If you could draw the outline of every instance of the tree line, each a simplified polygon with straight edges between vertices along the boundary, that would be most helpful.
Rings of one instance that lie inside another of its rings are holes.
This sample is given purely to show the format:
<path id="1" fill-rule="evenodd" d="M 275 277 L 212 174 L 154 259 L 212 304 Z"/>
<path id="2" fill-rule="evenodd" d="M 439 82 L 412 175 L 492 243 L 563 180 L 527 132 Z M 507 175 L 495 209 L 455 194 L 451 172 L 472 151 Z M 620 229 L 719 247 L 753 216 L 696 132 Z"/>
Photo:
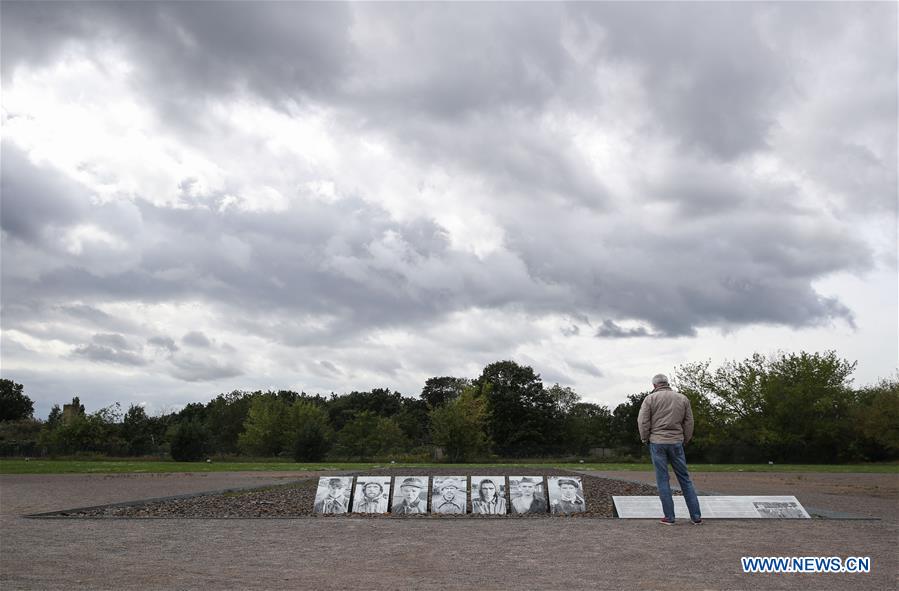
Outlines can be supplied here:
<path id="1" fill-rule="evenodd" d="M 55 404 L 45 422 L 33 418 L 33 404 L 21 384 L 0 379 L 0 455 L 67 455 L 90 453 L 117 456 L 169 455 L 175 460 L 197 460 L 211 456 L 286 457 L 298 461 L 345 460 L 432 460 L 435 455 L 452 462 L 502 458 L 571 457 L 590 458 L 600 451 L 617 459 L 645 458 L 636 428 L 637 413 L 648 391 L 631 394 L 615 408 L 583 401 L 573 389 L 555 384 L 547 387 L 533 368 L 506 360 L 488 364 L 477 378 L 430 377 L 416 399 L 382 388 L 326 396 L 288 390 L 222 393 L 205 404 L 192 403 L 177 412 L 149 416 L 141 406 L 133 405 L 123 412 L 119 403 L 88 413 L 77 397 L 61 408 Z M 851 376 L 857 365 L 828 350 L 823 353 L 780 353 L 767 357 L 758 354 L 713 368 L 709 360 L 677 366 L 671 384 L 690 398 L 696 424 L 695 437 L 688 447 L 691 461 L 726 462 L 776 461 L 822 463 L 899 459 L 899 379 L 886 379 L 873 386 L 853 388 Z"/>

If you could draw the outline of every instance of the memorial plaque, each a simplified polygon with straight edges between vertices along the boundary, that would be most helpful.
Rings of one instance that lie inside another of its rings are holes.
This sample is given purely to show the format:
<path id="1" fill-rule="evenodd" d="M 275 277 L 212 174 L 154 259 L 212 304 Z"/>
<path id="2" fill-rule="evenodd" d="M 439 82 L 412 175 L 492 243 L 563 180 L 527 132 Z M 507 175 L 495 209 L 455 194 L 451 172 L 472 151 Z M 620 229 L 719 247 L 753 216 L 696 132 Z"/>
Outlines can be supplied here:
<path id="1" fill-rule="evenodd" d="M 577 476 L 567 476 L 563 477 L 548 477 L 549 490 L 550 510 L 552 514 L 569 514 L 587 511 L 583 490 L 581 477 Z"/>
<path id="2" fill-rule="evenodd" d="M 324 514 L 347 513 L 349 509 L 350 494 L 353 477 L 321 477 L 319 481 L 314 505 L 313 512 L 317 514 Z"/>
<path id="3" fill-rule="evenodd" d="M 356 479 L 356 484 L 353 496 L 353 502 L 352 511 L 355 513 L 387 513 L 391 478 L 388 476 L 358 476 Z"/>
<path id="4" fill-rule="evenodd" d="M 806 519 L 811 518 L 795 496 L 699 496 L 700 509 L 703 519 L 728 518 L 740 519 L 777 518 L 799 518 Z M 660 519 L 663 515 L 660 498 L 656 496 L 613 496 L 613 501 L 619 518 L 631 518 Z M 683 496 L 673 496 L 676 518 L 689 519 L 689 513 Z"/>
<path id="5" fill-rule="evenodd" d="M 393 513 L 401 515 L 423 514 L 427 512 L 427 477 L 423 476 L 396 476 L 394 482 L 394 493 L 392 509 Z"/>
<path id="6" fill-rule="evenodd" d="M 472 476 L 471 480 L 472 484 L 471 494 L 472 506 L 472 513 L 477 514 L 491 515 L 508 513 L 508 508 L 506 498 L 505 476 Z"/>
<path id="7" fill-rule="evenodd" d="M 431 513 L 450 514 L 466 514 L 467 478 L 463 476 L 435 476 L 432 480 L 432 488 Z"/>
<path id="8" fill-rule="evenodd" d="M 514 514 L 541 513 L 546 513 L 548 509 L 545 492 L 544 481 L 542 476 L 509 476 L 510 490 L 510 512 Z"/>

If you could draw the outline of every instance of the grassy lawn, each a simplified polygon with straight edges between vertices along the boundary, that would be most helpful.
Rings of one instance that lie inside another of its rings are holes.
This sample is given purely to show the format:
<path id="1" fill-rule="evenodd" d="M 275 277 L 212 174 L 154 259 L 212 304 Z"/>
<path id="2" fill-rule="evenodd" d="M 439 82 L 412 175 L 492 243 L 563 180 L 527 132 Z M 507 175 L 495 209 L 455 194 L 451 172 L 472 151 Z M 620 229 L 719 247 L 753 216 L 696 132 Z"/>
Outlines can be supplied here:
<path id="1" fill-rule="evenodd" d="M 501 466 L 507 467 L 516 466 L 529 469 L 542 468 L 559 468 L 606 471 L 651 471 L 649 463 L 501 463 L 467 464 L 405 463 L 400 464 L 327 462 L 323 463 L 302 463 L 267 461 L 248 462 L 232 461 L 221 461 L 189 463 L 184 462 L 116 459 L 77 460 L 14 459 L 0 459 L 0 474 L 120 473 L 220 472 L 243 471 L 293 471 L 360 470 L 389 467 L 398 468 L 417 468 L 438 467 L 442 469 L 455 467 L 466 468 Z M 879 464 L 847 464 L 825 465 L 789 464 L 690 464 L 691 471 L 700 472 L 811 472 L 838 473 L 899 473 L 899 463 Z"/>

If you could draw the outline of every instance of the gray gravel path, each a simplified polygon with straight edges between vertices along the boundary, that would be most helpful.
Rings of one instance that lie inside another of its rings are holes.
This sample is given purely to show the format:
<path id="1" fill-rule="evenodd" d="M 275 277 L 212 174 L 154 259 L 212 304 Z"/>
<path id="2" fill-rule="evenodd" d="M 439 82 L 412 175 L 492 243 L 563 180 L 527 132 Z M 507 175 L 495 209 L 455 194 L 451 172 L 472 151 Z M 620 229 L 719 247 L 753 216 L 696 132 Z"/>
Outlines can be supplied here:
<path id="1" fill-rule="evenodd" d="M 251 473 L 219 474 L 202 475 L 128 476 L 73 475 L 0 477 L 0 586 L 4 589 L 223 589 L 266 588 L 319 589 L 513 589 L 517 588 L 628 589 L 887 589 L 899 587 L 896 545 L 899 527 L 894 521 L 711 521 L 699 528 L 685 524 L 667 528 L 647 521 L 560 519 L 522 520 L 185 520 L 40 520 L 21 518 L 22 513 L 242 486 L 257 486 L 289 480 L 299 475 Z M 829 556 L 871 556 L 874 572 L 863 575 L 749 575 L 740 572 L 741 555 Z"/>

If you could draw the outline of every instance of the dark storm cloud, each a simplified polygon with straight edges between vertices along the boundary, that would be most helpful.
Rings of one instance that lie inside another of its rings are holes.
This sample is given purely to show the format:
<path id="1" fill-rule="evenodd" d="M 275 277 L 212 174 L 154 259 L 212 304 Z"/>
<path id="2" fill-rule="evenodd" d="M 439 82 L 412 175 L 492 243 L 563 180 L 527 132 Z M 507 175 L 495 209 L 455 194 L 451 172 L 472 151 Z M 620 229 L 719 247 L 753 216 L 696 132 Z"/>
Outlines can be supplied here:
<path id="1" fill-rule="evenodd" d="M 567 326 L 560 327 L 560 331 L 563 336 L 569 337 L 576 336 L 580 334 L 580 330 L 579 326 L 574 324 Z"/>
<path id="2" fill-rule="evenodd" d="M 476 7 L 477 18 L 472 18 L 472 5 L 353 5 L 337 3 L 257 3 L 225 2 L 210 9 L 210 3 L 80 3 L 76 6 L 42 3 L 4 3 L 4 78 L 10 77 L 17 64 L 41 64 L 57 56 L 60 49 L 80 44 L 89 56 L 97 56 L 111 44 L 126 49 L 129 58 L 141 62 L 135 80 L 147 100 L 154 104 L 169 124 L 193 133 L 210 100 L 248 92 L 281 107 L 288 101 L 320 100 L 339 108 L 347 122 L 387 134 L 407 150 L 417 152 L 429 160 L 455 162 L 485 174 L 508 199 L 535 190 L 597 206 L 606 190 L 571 149 L 571 138 L 563 132 L 535 129 L 534 119 L 546 102 L 557 95 L 559 86 L 580 85 L 559 38 L 564 11 L 561 6 L 519 5 L 514 19 L 508 18 L 508 7 L 487 4 Z M 354 46 L 349 32 L 352 26 L 371 30 L 370 36 Z M 396 50 L 389 49 L 382 36 L 400 43 Z"/>
<path id="3" fill-rule="evenodd" d="M 179 348 L 171 337 L 161 336 L 155 336 L 147 339 L 148 344 L 165 350 L 171 353 L 177 352 Z"/>
<path id="4" fill-rule="evenodd" d="M 644 337 L 655 336 L 644 327 L 638 327 L 626 329 L 622 327 L 612 320 L 606 319 L 602 323 L 598 328 L 596 332 L 596 337 L 607 338 L 623 338 Z"/>
<path id="5" fill-rule="evenodd" d="M 759 26 L 759 18 L 774 9 L 746 3 L 661 3 L 648 5 L 611 3 L 576 3 L 569 7 L 572 15 L 581 18 L 582 34 L 587 36 L 590 25 L 601 28 L 605 38 L 597 48 L 597 54 L 634 63 L 644 68 L 648 96 L 661 123 L 688 148 L 696 148 L 706 153 L 728 159 L 765 147 L 769 127 L 773 124 L 773 106 L 791 90 L 788 84 L 791 64 L 767 42 Z"/>
<path id="6" fill-rule="evenodd" d="M 470 6 L 448 3 L 436 3 L 427 5 L 401 4 L 372 5 L 362 4 L 354 6 L 354 16 L 365 52 L 359 52 L 345 89 L 347 95 L 371 101 L 374 112 L 399 120 L 414 112 L 419 119 L 463 122 L 467 116 L 486 111 L 517 109 L 531 110 L 539 108 L 557 96 L 559 87 L 572 73 L 572 64 L 560 43 L 559 32 L 563 22 L 564 7 L 556 5 L 517 4 L 514 8 L 514 18 L 510 18 L 510 7 L 492 3 Z"/>
<path id="7" fill-rule="evenodd" d="M 138 202 L 140 229 L 133 237 L 140 261 L 124 270 L 98 271 L 90 257 L 57 259 L 34 278 L 8 276 L 3 295 L 16 301 L 81 302 L 112 300 L 156 302 L 198 299 L 241 313 L 225 315 L 235 327 L 295 346 L 346 341 L 373 327 L 413 326 L 431 323 L 451 312 L 472 307 L 500 308 L 514 306 L 541 313 L 632 318 L 649 323 L 657 332 L 671 336 L 692 335 L 698 326 L 763 323 L 805 326 L 852 315 L 841 303 L 821 297 L 810 286 L 816 277 L 845 268 L 865 268 L 871 259 L 864 245 L 841 227 L 801 228 L 784 215 L 747 214 L 726 224 L 699 219 L 673 233 L 632 220 L 631 227 L 608 227 L 598 244 L 592 238 L 593 226 L 573 224 L 546 226 L 539 217 L 503 218 L 510 250 L 480 257 L 450 249 L 443 229 L 432 222 L 399 223 L 375 205 L 347 198 L 330 205 L 299 202 L 284 212 L 255 213 L 171 208 Z M 247 261 L 235 261 L 221 246 L 229 239 L 241 240 L 249 253 Z M 308 324 L 283 318 L 284 314 L 332 317 L 330 322 Z M 600 336 L 643 336 L 615 333 L 614 325 L 603 325 Z M 16 261 L 14 248 L 4 250 L 4 261 Z"/>
<path id="8" fill-rule="evenodd" d="M 123 335 L 112 333 L 102 333 L 93 335 L 92 340 L 95 344 L 112 348 L 123 350 L 133 350 L 134 347 L 127 340 Z"/>
<path id="9" fill-rule="evenodd" d="M 207 357 L 197 358 L 188 356 L 173 359 L 171 375 L 179 379 L 189 382 L 211 381 L 240 376 L 243 372 L 239 367 Z"/>
<path id="10" fill-rule="evenodd" d="M 142 366 L 148 362 L 136 351 L 134 346 L 130 343 L 121 334 L 95 334 L 92 338 L 92 342 L 78 347 L 73 351 L 73 355 L 85 358 L 94 361 L 133 366 Z"/>
<path id="11" fill-rule="evenodd" d="M 347 38 L 350 23 L 349 5 L 340 3 L 227 2 L 216 3 L 194 2 L 162 3 L 142 2 L 3 2 L 3 77 L 7 79 L 18 65 L 40 65 L 54 59 L 62 49 L 80 43 L 91 57 L 112 45 L 127 48 L 129 58 L 141 62 L 140 81 L 163 105 L 178 108 L 221 94 L 248 90 L 278 101 L 326 91 L 339 80 L 350 49 Z"/>
<path id="12" fill-rule="evenodd" d="M 56 227 L 77 223 L 88 212 L 90 192 L 52 169 L 35 165 L 20 149 L 6 141 L 0 141 L 0 159 L 2 163 L 2 174 L 0 178 L 0 194 L 2 198 L 2 230 L 10 237 L 29 242 L 46 239 L 42 234 Z"/>
<path id="13" fill-rule="evenodd" d="M 76 303 L 76 304 L 58 306 L 59 311 L 83 324 L 114 331 L 131 332 L 135 331 L 137 327 L 134 323 L 129 321 L 120 319 L 99 309 L 89 305 Z"/>
<path id="14" fill-rule="evenodd" d="M 204 348 L 209 348 L 212 344 L 208 337 L 201 331 L 190 331 L 181 338 L 182 343 L 193 347 Z"/>
<path id="15" fill-rule="evenodd" d="M 334 364 L 326 360 L 320 360 L 309 369 L 318 375 L 333 376 L 341 376 L 345 374 Z M 324 372 L 320 371 L 324 369 Z"/>

